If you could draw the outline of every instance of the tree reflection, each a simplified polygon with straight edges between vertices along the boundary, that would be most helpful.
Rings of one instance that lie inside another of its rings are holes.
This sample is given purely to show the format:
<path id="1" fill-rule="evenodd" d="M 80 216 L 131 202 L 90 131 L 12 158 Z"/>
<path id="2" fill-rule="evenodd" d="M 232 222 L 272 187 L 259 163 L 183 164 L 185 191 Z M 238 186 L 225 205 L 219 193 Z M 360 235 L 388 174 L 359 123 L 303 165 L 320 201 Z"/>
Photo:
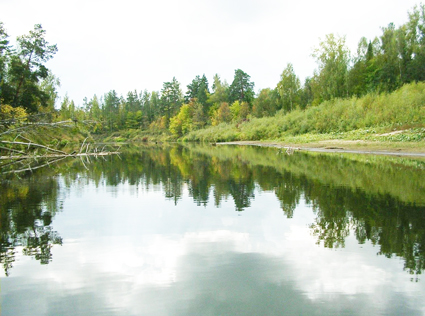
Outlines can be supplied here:
<path id="1" fill-rule="evenodd" d="M 105 184 L 111 186 L 127 183 L 136 186 L 160 186 L 166 197 L 178 205 L 185 188 L 197 205 L 208 205 L 210 198 L 218 208 L 224 200 L 232 198 L 236 212 L 241 212 L 249 208 L 255 196 L 256 189 L 274 192 L 286 217 L 291 219 L 297 211 L 297 205 L 303 200 L 312 207 L 316 217 L 310 227 L 312 235 L 316 237 L 318 244 L 331 248 L 344 247 L 346 238 L 352 233 L 360 244 L 368 242 L 380 247 L 379 254 L 389 257 L 398 256 L 404 259 L 406 272 L 419 275 L 425 267 L 425 195 L 425 162 L 390 158 L 350 157 L 341 158 L 336 156 L 299 153 L 289 156 L 270 148 L 210 146 L 157 146 L 129 147 L 120 157 L 112 156 L 92 162 L 88 170 L 76 160 L 60 169 L 65 186 L 70 186 L 78 179 L 91 179 L 97 185 Z M 61 237 L 52 229 L 52 219 L 58 209 L 58 184 L 56 178 L 40 173 L 40 177 L 34 176 L 27 181 L 8 182 L 0 194 L 1 208 L 1 261 L 7 274 L 12 265 L 17 247 L 22 247 L 25 255 L 33 256 L 43 264 L 50 262 L 52 245 L 62 243 Z"/>
<path id="2" fill-rule="evenodd" d="M 42 264 L 48 264 L 52 259 L 51 249 L 54 244 L 62 245 L 62 238 L 52 228 L 52 218 L 58 209 L 58 185 L 56 179 L 52 177 L 45 177 L 43 180 L 30 177 L 26 179 L 25 178 L 6 181 L 2 183 L 2 190 L 0 194 L 1 208 L 2 211 L 0 232 L 1 236 L 1 249 L 0 254 L 5 274 L 9 275 L 11 269 L 17 253 L 17 249 L 21 249 L 23 254 L 28 256 L 32 256 Z"/>
<path id="3" fill-rule="evenodd" d="M 176 204 L 181 197 L 183 183 L 188 185 L 189 193 L 197 205 L 207 205 L 211 191 L 214 198 L 214 204 L 219 207 L 222 201 L 230 197 L 233 199 L 236 211 L 241 212 L 248 208 L 255 197 L 256 186 L 263 190 L 273 191 L 280 202 L 282 210 L 288 218 L 292 218 L 302 196 L 312 207 L 317 219 L 310 225 L 311 232 L 317 239 L 317 243 L 329 248 L 344 247 L 346 238 L 352 233 L 360 243 L 370 242 L 380 246 L 379 254 L 389 257 L 396 256 L 403 257 L 405 261 L 405 268 L 409 273 L 418 274 L 424 269 L 425 221 L 425 210 L 420 191 L 423 187 L 424 168 L 411 167 L 422 162 L 403 161 L 404 165 L 386 160 L 370 162 L 346 159 L 333 156 L 300 154 L 289 156 L 276 154 L 276 150 L 241 147 L 236 148 L 199 146 L 191 148 L 179 147 L 157 147 L 139 150 L 136 155 L 139 163 L 134 165 L 135 157 L 128 156 L 111 164 L 115 168 L 128 168 L 123 174 L 122 181 L 134 176 L 133 166 L 145 183 L 162 184 L 167 198 L 173 198 Z M 395 184 L 388 187 L 388 182 Z M 145 167 L 140 171 L 140 165 Z M 415 201 L 421 205 L 415 205 Z"/>

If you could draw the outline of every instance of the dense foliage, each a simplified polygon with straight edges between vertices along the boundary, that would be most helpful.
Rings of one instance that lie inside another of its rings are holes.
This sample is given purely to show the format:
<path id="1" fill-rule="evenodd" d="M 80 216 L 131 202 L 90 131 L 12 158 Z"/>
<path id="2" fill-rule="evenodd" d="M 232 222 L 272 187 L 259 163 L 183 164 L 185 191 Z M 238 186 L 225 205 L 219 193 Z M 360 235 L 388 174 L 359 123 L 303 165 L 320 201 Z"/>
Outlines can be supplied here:
<path id="1" fill-rule="evenodd" d="M 85 98 L 82 106 L 77 106 L 67 96 L 61 101 L 59 119 L 90 120 L 96 122 L 91 132 L 104 133 L 132 129 L 167 135 L 178 138 L 197 130 L 231 123 L 238 128 L 240 124 L 260 118 L 276 116 L 279 123 L 283 115 L 291 114 L 287 121 L 305 110 L 310 112 L 306 124 L 296 127 L 296 133 L 313 131 L 324 132 L 369 126 L 364 116 L 368 114 L 358 110 L 363 107 L 357 99 L 366 96 L 373 99 L 379 95 L 396 91 L 405 85 L 425 81 L 425 6 L 421 4 L 408 13 L 408 21 L 398 28 L 392 23 L 382 29 L 382 35 L 373 39 L 360 38 L 356 53 L 349 52 L 344 38 L 328 34 L 311 53 L 317 64 L 317 69 L 302 84 L 291 63 L 287 64 L 276 87 L 263 89 L 255 93 L 251 77 L 241 69 L 236 69 L 232 83 L 221 80 L 218 74 L 214 76 L 211 88 L 205 74 L 196 76 L 186 88 L 185 94 L 177 78 L 164 82 L 161 91 L 129 91 L 125 97 L 112 90 L 99 97 L 95 95 L 89 99 Z M 59 82 L 48 71 L 44 64 L 57 50 L 55 45 L 49 45 L 44 38 L 45 32 L 39 24 L 26 36 L 18 37 L 16 50 L 10 47 L 4 26 L 0 23 L 0 68 L 1 84 L 0 96 L 1 104 L 8 104 L 14 107 L 20 106 L 28 112 L 41 112 L 47 105 L 52 111 L 56 96 L 55 87 Z M 319 116 L 324 110 L 331 120 L 345 120 L 344 126 L 317 126 L 323 123 L 310 121 L 310 115 Z M 289 130 L 294 127 L 281 125 L 274 132 Z M 253 139 L 261 137 L 262 132 Z M 329 108 L 341 108 L 334 111 Z"/>
<path id="2" fill-rule="evenodd" d="M 34 26 L 34 30 L 30 31 L 28 35 L 19 36 L 16 41 L 16 47 L 9 46 L 8 34 L 7 34 L 2 22 L 0 22 L 0 106 L 6 105 L 23 108 L 27 113 L 34 113 L 43 112 L 43 108 L 49 107 L 50 111 L 54 110 L 54 101 L 56 98 L 55 86 L 59 83 L 49 71 L 44 64 L 58 51 L 56 45 L 49 45 L 45 38 L 46 31 L 38 24 Z"/>
<path id="3" fill-rule="evenodd" d="M 391 23 L 382 29 L 382 35 L 373 39 L 360 38 L 357 52 L 353 55 L 347 48 L 344 37 L 338 37 L 332 34 L 327 35 L 313 51 L 312 56 L 316 59 L 318 68 L 302 85 L 295 72 L 292 64 L 288 63 L 281 75 L 281 79 L 273 89 L 267 87 L 254 94 L 254 83 L 249 75 L 240 69 L 235 70 L 234 78 L 231 84 L 221 80 L 218 74 L 214 76 L 211 91 L 205 74 L 196 76 L 188 86 L 185 95 L 176 79 L 164 83 L 160 92 L 129 92 L 126 97 L 118 97 L 115 91 L 110 91 L 99 99 L 96 95 L 90 100 L 85 100 L 83 108 L 78 110 L 67 98 L 62 104 L 62 114 L 64 118 L 90 118 L 99 122 L 95 129 L 96 132 L 116 131 L 122 129 L 135 128 L 153 132 L 171 133 L 174 137 L 181 137 L 193 131 L 229 123 L 239 129 L 239 124 L 246 124 L 256 118 L 276 116 L 277 121 L 289 113 L 294 112 L 293 116 L 299 116 L 300 112 L 308 108 L 314 118 L 325 110 L 331 120 L 348 120 L 341 129 L 367 127 L 367 119 L 363 117 L 368 114 L 361 111 L 363 101 L 354 101 L 368 94 L 374 100 L 382 93 L 392 92 L 407 84 L 424 80 L 425 58 L 425 6 L 421 5 L 414 8 L 408 15 L 408 22 L 398 28 Z M 312 131 L 325 132 L 337 130 L 342 127 L 322 126 L 317 120 L 313 122 L 305 122 L 308 126 L 297 127 L 296 133 Z M 274 132 L 285 131 L 293 127 L 280 125 Z M 252 139 L 258 139 L 265 135 L 261 132 Z M 340 107 L 338 111 L 328 110 L 328 108 Z M 345 107 L 352 107 L 346 112 L 340 109 Z M 378 111 L 389 112 L 381 107 Z M 320 109 L 311 109 L 320 104 Z M 341 103 L 341 99 L 350 100 Z M 349 118 L 341 117 L 348 114 Z"/>
<path id="4" fill-rule="evenodd" d="M 287 114 L 279 113 L 271 117 L 256 118 L 237 124 L 222 124 L 200 130 L 193 131 L 184 136 L 185 141 L 207 141 L 211 142 L 245 140 L 283 140 L 288 141 L 288 137 L 309 134 L 325 134 L 328 139 L 337 138 L 356 139 L 391 140 L 405 141 L 410 140 L 420 141 L 425 140 L 425 82 L 405 84 L 402 88 L 390 93 L 379 94 L 371 93 L 360 98 L 354 97 L 343 99 L 336 99 L 325 101 L 318 105 L 309 107 L 305 109 L 296 109 Z M 389 139 L 384 136 L 395 129 L 404 131 L 397 136 L 401 137 L 408 134 L 409 130 L 413 129 L 415 138 L 407 139 Z M 348 133 L 356 131 L 352 138 Z"/>

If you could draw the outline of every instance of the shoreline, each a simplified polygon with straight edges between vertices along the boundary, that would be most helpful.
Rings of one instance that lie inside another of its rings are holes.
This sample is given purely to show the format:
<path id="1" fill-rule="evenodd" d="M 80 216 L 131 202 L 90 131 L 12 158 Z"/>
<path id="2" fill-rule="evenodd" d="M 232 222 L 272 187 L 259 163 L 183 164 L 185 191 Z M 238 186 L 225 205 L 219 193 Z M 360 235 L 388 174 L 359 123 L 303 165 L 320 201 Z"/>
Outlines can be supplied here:
<path id="1" fill-rule="evenodd" d="M 357 140 L 359 141 L 345 140 L 325 140 L 327 141 L 322 141 L 306 143 L 289 143 L 281 141 L 243 141 L 221 142 L 217 142 L 216 145 L 236 145 L 249 146 L 270 147 L 283 148 L 293 150 L 297 150 L 314 152 L 335 153 L 348 153 L 359 154 L 382 155 L 406 157 L 420 157 L 425 158 L 425 146 L 411 146 L 416 143 L 392 143 L 376 142 Z"/>

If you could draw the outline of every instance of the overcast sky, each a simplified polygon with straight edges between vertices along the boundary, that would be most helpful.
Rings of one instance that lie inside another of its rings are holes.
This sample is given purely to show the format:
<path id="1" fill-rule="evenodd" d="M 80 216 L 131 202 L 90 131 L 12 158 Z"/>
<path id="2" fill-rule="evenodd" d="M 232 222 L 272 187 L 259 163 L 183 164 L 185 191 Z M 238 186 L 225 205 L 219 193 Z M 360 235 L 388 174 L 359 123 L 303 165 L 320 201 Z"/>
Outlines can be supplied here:
<path id="1" fill-rule="evenodd" d="M 211 85 L 214 74 L 218 73 L 222 79 L 232 82 L 235 69 L 240 68 L 251 76 L 256 92 L 263 88 L 275 87 L 283 70 L 290 61 L 302 81 L 313 73 L 316 65 L 311 55 L 312 50 L 326 34 L 333 33 L 346 37 L 348 46 L 354 52 L 362 35 L 370 39 L 381 34 L 381 28 L 391 22 L 398 26 L 405 23 L 412 8 L 421 2 L 410 0 L 360 0 L 354 1 L 332 0 L 301 0 L 297 1 L 267 0 L 158 0 L 154 1 L 112 0 L 0 0 L 0 18 L 11 38 L 28 33 L 37 22 L 46 30 L 49 43 L 58 45 L 58 53 L 47 65 L 61 81 L 60 96 L 67 94 L 79 105 L 84 97 L 91 98 L 94 94 L 101 95 L 113 89 L 125 96 L 129 90 L 161 90 L 163 83 L 176 77 L 185 93 L 186 87 L 196 75 L 205 74 Z"/>

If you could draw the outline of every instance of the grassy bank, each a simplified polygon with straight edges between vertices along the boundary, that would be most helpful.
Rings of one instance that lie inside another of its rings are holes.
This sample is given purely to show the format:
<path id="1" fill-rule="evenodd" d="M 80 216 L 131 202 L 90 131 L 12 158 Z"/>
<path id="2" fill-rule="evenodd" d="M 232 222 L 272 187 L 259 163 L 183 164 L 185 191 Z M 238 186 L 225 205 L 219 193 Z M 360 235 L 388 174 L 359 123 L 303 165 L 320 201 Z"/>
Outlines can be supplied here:
<path id="1" fill-rule="evenodd" d="M 319 105 L 302 110 L 296 110 L 287 114 L 279 113 L 272 117 L 260 118 L 254 118 L 241 123 L 226 123 L 189 133 L 181 139 L 185 141 L 222 142 L 244 140 L 268 140 L 283 141 L 293 143 L 305 143 L 329 140 L 359 140 L 383 142 L 425 142 L 425 83 L 415 83 L 404 86 L 391 94 L 369 94 L 362 98 L 338 99 L 324 102 Z"/>

